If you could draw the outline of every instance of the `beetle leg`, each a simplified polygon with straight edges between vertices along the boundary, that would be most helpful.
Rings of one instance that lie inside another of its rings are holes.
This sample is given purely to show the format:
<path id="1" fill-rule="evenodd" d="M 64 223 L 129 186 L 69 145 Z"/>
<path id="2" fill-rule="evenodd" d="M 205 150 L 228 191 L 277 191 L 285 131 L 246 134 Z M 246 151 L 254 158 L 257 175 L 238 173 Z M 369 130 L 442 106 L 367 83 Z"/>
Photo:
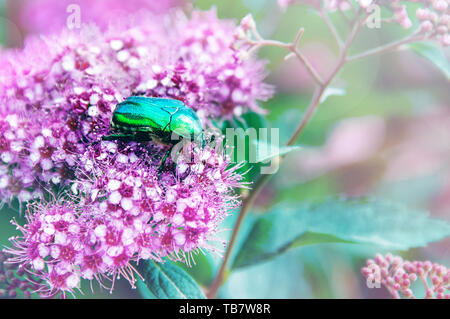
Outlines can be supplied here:
<path id="1" fill-rule="evenodd" d="M 171 147 L 165 154 L 162 159 L 160 163 L 160 165 L 158 169 L 158 179 L 160 182 L 161 178 L 161 175 L 167 159 L 172 149 Z"/>
<path id="2" fill-rule="evenodd" d="M 203 131 L 199 137 L 202 145 L 202 150 L 205 149 L 206 145 L 206 140 L 204 135 L 203 133 Z M 213 135 L 210 141 L 210 143 L 213 143 L 215 139 L 215 136 Z"/>

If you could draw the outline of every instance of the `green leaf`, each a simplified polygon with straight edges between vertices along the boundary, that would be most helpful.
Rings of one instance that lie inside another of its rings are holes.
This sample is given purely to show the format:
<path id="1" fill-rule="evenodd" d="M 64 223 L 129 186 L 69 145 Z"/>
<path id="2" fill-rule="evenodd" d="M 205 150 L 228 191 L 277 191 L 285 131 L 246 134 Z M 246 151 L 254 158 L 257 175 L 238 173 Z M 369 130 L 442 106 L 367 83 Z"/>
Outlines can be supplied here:
<path id="1" fill-rule="evenodd" d="M 221 127 L 223 134 L 227 133 L 225 132 L 226 128 L 241 128 L 243 129 L 252 128 L 256 129 L 268 127 L 268 123 L 263 115 L 253 112 L 249 112 L 242 115 L 240 119 L 234 118 L 231 120 L 225 120 L 220 126 L 217 122 L 217 126 Z"/>
<path id="2" fill-rule="evenodd" d="M 225 121 L 222 130 L 227 137 L 226 142 L 229 150 L 233 150 L 231 156 L 232 160 L 238 162 L 243 160 L 246 162 L 239 170 L 240 173 L 246 173 L 244 176 L 244 181 L 249 182 L 253 181 L 260 172 L 263 164 L 278 156 L 281 156 L 301 148 L 298 146 L 280 146 L 279 129 L 273 133 L 264 117 L 255 113 L 247 113 L 242 116 L 242 121 L 235 120 L 233 121 Z M 227 134 L 227 128 L 234 128 L 233 135 Z M 236 150 L 241 150 L 238 158 Z M 265 129 L 268 131 L 262 131 L 259 129 Z"/>
<path id="3" fill-rule="evenodd" d="M 350 243 L 375 245 L 383 248 L 404 250 L 414 247 L 424 246 L 431 242 L 440 240 L 450 235 L 450 225 L 444 221 L 431 218 L 424 212 L 414 211 L 402 205 L 382 200 L 368 199 L 328 199 L 319 203 L 293 206 L 281 205 L 275 207 L 268 213 L 258 217 L 254 222 L 233 262 L 232 268 L 238 268 L 250 265 L 270 259 L 291 248 L 308 245 L 324 243 Z"/>
<path id="4" fill-rule="evenodd" d="M 333 96 L 342 96 L 346 94 L 346 90 L 344 88 L 334 87 L 329 87 L 327 88 L 326 88 L 320 99 L 320 103 L 321 103 L 325 102 L 328 97 Z"/>
<path id="5" fill-rule="evenodd" d="M 138 265 L 138 269 L 145 281 L 139 280 L 138 283 L 138 288 L 142 296 L 147 299 L 204 299 L 205 297 L 199 286 L 197 284 L 184 270 L 168 261 L 161 263 L 145 260 Z"/>
<path id="6" fill-rule="evenodd" d="M 252 112 L 250 112 L 243 115 L 242 116 L 243 119 L 245 123 L 245 128 L 251 127 L 256 129 L 263 128 L 267 128 L 268 124 L 265 118 L 265 117 L 260 114 Z"/>
<path id="7" fill-rule="evenodd" d="M 306 201 L 310 203 L 315 202 L 321 201 L 337 193 L 336 188 L 337 190 L 334 179 L 328 175 L 324 175 L 317 178 L 303 182 L 290 185 L 283 187 L 280 186 L 274 201 L 277 203 L 284 202 L 304 202 Z"/>
<path id="8" fill-rule="evenodd" d="M 291 243 L 289 245 L 287 248 L 294 248 L 302 246 L 317 244 L 324 243 L 356 243 L 351 241 L 343 240 L 333 235 L 320 233 L 316 233 L 307 231 L 298 237 Z"/>
<path id="9" fill-rule="evenodd" d="M 263 163 L 272 159 L 278 156 L 281 156 L 289 153 L 293 151 L 301 149 L 301 146 L 278 146 L 276 143 L 272 144 L 265 141 L 258 140 L 253 142 L 256 147 L 256 161 L 259 163 Z"/>
<path id="10" fill-rule="evenodd" d="M 447 79 L 450 79 L 450 66 L 449 62 L 447 58 L 443 52 L 440 47 L 439 47 L 433 43 L 427 42 L 415 42 L 417 43 L 412 43 L 407 46 L 409 48 L 413 51 L 425 58 L 435 65 L 437 68 L 443 72 Z"/>
<path id="11" fill-rule="evenodd" d="M 194 256 L 195 261 L 195 265 L 188 266 L 184 263 L 176 263 L 177 266 L 183 269 L 187 273 L 197 282 L 201 285 L 205 286 L 209 286 L 213 282 L 214 278 L 214 273 L 215 271 L 213 263 L 213 259 L 210 254 L 199 253 L 198 255 Z"/>
<path id="12" fill-rule="evenodd" d="M 231 121 L 224 121 L 224 122 L 221 128 L 224 135 L 226 135 L 227 128 L 233 128 L 238 130 L 233 131 L 236 135 L 234 140 L 230 135 L 225 141 L 228 148 L 234 152 L 231 154 L 231 159 L 236 162 L 244 160 L 246 162 L 238 169 L 238 173 L 243 174 L 243 182 L 250 182 L 256 179 L 256 177 L 259 173 L 260 164 L 258 162 L 254 163 L 256 155 L 256 149 L 255 142 L 258 138 L 259 130 L 261 128 L 268 128 L 268 124 L 264 116 L 253 112 L 250 112 L 243 115 L 240 120 L 234 119 Z M 245 150 L 245 154 L 244 158 L 238 158 L 236 150 L 239 145 L 244 145 Z M 253 157 L 251 159 L 250 153 Z"/>

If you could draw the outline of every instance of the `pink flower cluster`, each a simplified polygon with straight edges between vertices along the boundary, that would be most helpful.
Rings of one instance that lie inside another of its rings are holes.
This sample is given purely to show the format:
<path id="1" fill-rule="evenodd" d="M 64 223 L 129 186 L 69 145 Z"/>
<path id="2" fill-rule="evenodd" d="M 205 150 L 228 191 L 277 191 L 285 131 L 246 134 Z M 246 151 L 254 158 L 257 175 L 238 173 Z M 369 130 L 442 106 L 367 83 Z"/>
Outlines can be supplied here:
<path id="1" fill-rule="evenodd" d="M 72 189 L 88 195 L 88 204 L 95 207 L 95 211 L 109 219 L 116 220 L 113 224 L 118 225 L 118 221 L 125 221 L 130 228 L 128 232 L 133 242 L 142 243 L 131 254 L 138 253 L 140 257 L 145 259 L 155 256 L 166 256 L 180 251 L 188 253 L 199 248 L 209 248 L 208 241 L 213 240 L 218 226 L 229 210 L 235 208 L 238 203 L 237 197 L 232 195 L 232 188 L 241 187 L 240 176 L 234 172 L 239 166 L 229 167 L 229 160 L 221 154 L 209 147 L 202 148 L 194 144 L 186 144 L 175 165 L 170 158 L 165 164 L 166 168 L 159 181 L 158 172 L 160 161 L 160 146 L 149 143 L 145 145 L 138 143 L 117 144 L 112 142 L 105 142 L 92 149 L 83 157 L 79 177 Z M 195 158 L 189 158 L 188 153 Z M 83 179 L 83 175 L 90 177 Z"/>
<path id="2" fill-rule="evenodd" d="M 405 29 L 408 29 L 412 27 L 412 22 L 408 15 L 408 13 L 406 9 L 406 5 L 402 5 L 399 0 L 395 0 L 397 1 L 391 1 L 389 5 L 390 5 L 390 9 L 392 10 L 394 15 L 392 21 L 396 22 L 398 24 Z"/>
<path id="3" fill-rule="evenodd" d="M 22 296 L 26 298 L 30 298 L 33 292 L 39 290 L 42 286 L 43 280 L 32 275 L 25 266 L 11 263 L 7 263 L 7 260 L 13 256 L 0 250 L 0 298 L 15 298 L 19 296 Z"/>
<path id="4" fill-rule="evenodd" d="M 408 29 L 412 27 L 413 23 L 408 14 L 406 4 L 407 2 L 418 3 L 422 6 L 416 10 L 416 15 L 420 23 L 420 31 L 426 34 L 428 38 L 437 40 L 444 46 L 450 46 L 450 0 L 358 0 L 358 3 L 361 8 L 367 9 L 373 5 L 384 6 L 393 12 L 393 17 L 387 21 L 398 23 L 403 28 Z M 319 0 L 278 0 L 279 6 L 284 9 L 288 6 L 297 3 L 304 3 L 312 6 L 318 9 L 322 7 L 328 11 L 334 11 L 338 10 L 343 11 L 351 9 L 353 5 L 349 0 L 324 0 L 323 2 Z"/>
<path id="5" fill-rule="evenodd" d="M 349 0 L 325 0 L 324 3 L 324 8 L 329 11 L 334 11 L 339 10 L 343 11 L 347 10 L 351 8 L 352 4 Z"/>
<path id="6" fill-rule="evenodd" d="M 141 258 L 161 261 L 161 257 L 167 256 L 174 260 L 181 260 L 189 264 L 193 253 L 201 249 L 215 250 L 208 242 L 213 241 L 219 224 L 231 208 L 238 204 L 237 198 L 231 195 L 231 188 L 240 186 L 240 176 L 234 173 L 234 169 L 227 169 L 229 163 L 220 155 L 208 147 L 202 149 L 192 144 L 188 145 L 196 159 L 187 161 L 181 157 L 174 168 L 175 172 L 165 171 L 162 177 L 162 185 L 158 179 L 158 146 L 151 144 L 102 142 L 88 150 L 80 159 L 77 181 L 72 186 L 72 194 L 47 203 L 29 203 L 26 213 L 27 223 L 23 226 L 15 224 L 24 235 L 10 239 L 14 247 L 6 251 L 15 256 L 8 261 L 28 268 L 30 273 L 44 281 L 38 292 L 47 295 L 70 292 L 79 287 L 80 278 L 91 280 L 95 279 L 105 288 L 103 279 L 108 278 L 112 280 L 112 290 L 116 276 L 124 276 L 134 287 L 135 279 L 132 261 L 138 262 Z"/>
<path id="7" fill-rule="evenodd" d="M 229 118 L 251 110 L 261 112 L 256 100 L 268 98 L 272 89 L 262 82 L 264 75 L 263 62 L 252 59 L 242 60 L 237 49 L 233 48 L 235 27 L 231 22 L 218 20 L 214 11 L 204 12 L 194 11 L 189 18 L 178 11 L 173 15 L 156 16 L 150 13 L 142 13 L 129 20 L 114 26 L 103 33 L 91 27 L 86 27 L 79 31 L 64 31 L 61 35 L 31 40 L 22 52 L 4 52 L 0 57 L 0 198 L 7 200 L 17 196 L 22 202 L 41 195 L 42 185 L 64 185 L 73 178 L 79 155 L 84 153 L 89 145 L 108 133 L 111 113 L 117 103 L 131 95 L 160 96 L 180 99 L 195 110 L 205 124 L 212 118 Z"/>
<path id="8" fill-rule="evenodd" d="M 87 272 L 95 269 L 96 275 L 99 264 L 93 255 L 92 260 L 86 249 L 90 250 L 95 249 L 82 245 L 83 236 L 90 236 L 79 217 L 81 213 L 78 208 L 69 202 L 61 202 L 46 204 L 33 203 L 27 207 L 26 216 L 27 222 L 25 226 L 16 225 L 23 234 L 23 237 L 14 237 L 10 239 L 15 248 L 4 250 L 14 257 L 7 259 L 7 263 L 18 264 L 27 269 L 29 273 L 34 275 L 48 283 L 48 287 L 43 281 L 36 291 L 49 297 L 59 292 L 71 291 L 79 286 L 78 269 L 74 268 L 76 262 L 82 265 L 81 272 Z"/>
<path id="9" fill-rule="evenodd" d="M 450 46 L 450 0 L 436 0 L 434 1 L 426 1 L 427 5 L 423 8 L 418 9 L 416 12 L 417 17 L 421 22 L 420 28 L 422 32 L 426 33 L 428 37 L 437 39 L 444 46 Z"/>
<path id="10" fill-rule="evenodd" d="M 81 24 L 94 23 L 102 28 L 107 28 L 108 25 L 122 19 L 128 14 L 136 12 L 140 10 L 148 10 L 157 13 L 163 13 L 178 5 L 182 5 L 184 1 L 178 0 L 162 0 L 158 1 L 138 0 L 129 0 L 125 1 L 119 0 L 98 0 L 94 1 L 86 0 L 14 0 L 15 4 L 20 14 L 17 20 L 20 27 L 30 33 L 48 34 L 58 32 L 66 26 L 69 16 L 74 13 L 73 8 L 73 4 L 79 7 L 80 20 Z"/>
<path id="11" fill-rule="evenodd" d="M 293 0 L 278 0 L 278 5 L 283 9 L 284 9 L 290 5 L 297 3 L 306 4 L 314 7 L 318 9 L 322 7 L 322 4 L 325 10 L 330 11 L 343 10 L 341 11 L 347 10 L 351 8 L 352 4 L 349 0 Z"/>
<path id="12" fill-rule="evenodd" d="M 450 271 L 444 266 L 428 261 L 423 262 L 419 261 L 405 261 L 399 256 L 395 256 L 388 254 L 384 257 L 378 254 L 374 260 L 368 260 L 366 266 L 362 268 L 362 274 L 373 284 L 379 283 L 385 287 L 391 293 L 394 298 L 400 298 L 401 296 L 409 298 L 416 298 L 413 291 L 412 286 L 416 281 L 420 281 L 424 286 L 426 291 L 425 298 L 450 299 Z"/>
<path id="13" fill-rule="evenodd" d="M 251 58 L 244 60 L 234 45 L 235 26 L 231 22 L 218 20 L 214 11 L 204 12 L 194 11 L 189 18 L 180 11 L 167 15 L 159 16 L 145 12 L 111 26 L 104 33 L 92 26 L 40 39 L 31 39 L 22 51 L 5 51 L 0 55 L 0 198 L 5 202 L 17 197 L 21 203 L 38 197 L 27 208 L 27 224 L 19 227 L 24 236 L 12 239 L 13 246 L 8 252 L 15 255 L 11 262 L 20 263 L 45 282 L 41 290 L 50 295 L 60 292 L 71 292 L 78 287 L 81 279 L 96 279 L 102 283 L 105 276 L 113 281 L 120 274 L 134 284 L 135 279 L 131 262 L 150 258 L 158 260 L 164 256 L 189 263 L 190 256 L 204 249 L 213 249 L 209 242 L 214 240 L 219 225 L 230 209 L 240 204 L 233 188 L 242 186 L 241 177 L 221 150 L 187 144 L 176 164 L 170 157 L 160 171 L 162 158 L 169 148 L 152 142 L 103 141 L 102 137 L 108 134 L 111 114 L 117 104 L 132 95 L 167 97 L 181 100 L 196 111 L 206 127 L 211 119 L 231 118 L 249 110 L 261 111 L 256 100 L 268 98 L 272 89 L 263 82 L 263 62 Z M 71 196 L 46 203 L 43 198 L 61 188 L 71 190 Z"/>
<path id="14" fill-rule="evenodd" d="M 417 19 L 421 22 L 420 27 L 420 31 L 426 34 L 428 38 L 434 39 L 440 42 L 444 46 L 450 46 L 450 35 L 449 31 L 450 25 L 450 0 L 410 0 L 406 1 L 400 0 L 387 1 L 379 0 L 360 0 L 361 7 L 366 8 L 371 4 L 384 5 L 393 11 L 394 15 L 392 21 L 397 23 L 407 30 L 412 27 L 413 23 L 408 15 L 405 3 L 410 2 L 419 3 L 421 7 L 416 10 Z"/>

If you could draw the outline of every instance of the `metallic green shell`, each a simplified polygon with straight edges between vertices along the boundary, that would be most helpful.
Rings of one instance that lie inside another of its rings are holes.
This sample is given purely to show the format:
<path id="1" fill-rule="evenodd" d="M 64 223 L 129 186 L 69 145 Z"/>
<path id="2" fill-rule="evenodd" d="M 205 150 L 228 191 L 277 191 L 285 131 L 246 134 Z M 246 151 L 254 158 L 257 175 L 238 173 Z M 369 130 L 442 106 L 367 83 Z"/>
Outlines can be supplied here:
<path id="1" fill-rule="evenodd" d="M 202 134 L 202 128 L 201 123 L 195 111 L 186 106 L 183 102 L 174 99 L 137 96 L 132 96 L 117 105 L 111 120 L 111 128 L 113 132 L 117 133 L 148 132 L 150 137 L 158 137 L 162 140 L 170 139 L 170 134 L 174 132 L 182 137 L 196 137 Z"/>

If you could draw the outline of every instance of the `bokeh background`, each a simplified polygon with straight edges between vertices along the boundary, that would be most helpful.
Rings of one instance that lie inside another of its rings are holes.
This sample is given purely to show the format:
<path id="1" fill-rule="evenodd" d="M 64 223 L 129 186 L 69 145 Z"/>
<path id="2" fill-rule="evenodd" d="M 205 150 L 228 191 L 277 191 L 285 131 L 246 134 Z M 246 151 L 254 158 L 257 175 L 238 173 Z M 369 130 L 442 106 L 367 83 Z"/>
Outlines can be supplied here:
<path id="1" fill-rule="evenodd" d="M 375 196 L 403 203 L 412 208 L 427 210 L 435 217 L 450 221 L 450 83 L 445 74 L 428 61 L 410 51 L 401 50 L 395 52 L 369 58 L 346 65 L 333 86 L 341 89 L 341 94 L 330 96 L 320 107 L 298 142 L 304 148 L 289 155 L 277 175 L 273 176 L 257 200 L 253 214 L 258 214 L 280 202 L 296 204 L 301 202 L 321 200 L 331 195 L 342 194 L 348 197 Z M 111 1 L 110 12 L 96 11 L 95 6 L 83 17 L 83 6 L 89 5 L 89 1 L 53 1 L 54 6 L 39 6 L 50 0 L 0 0 L 0 45 L 5 48 L 20 48 L 28 36 L 48 34 L 65 23 L 67 3 L 80 3 L 82 20 L 92 15 L 104 15 L 104 23 L 140 8 L 163 12 L 174 6 L 194 6 L 205 10 L 216 6 L 219 17 L 238 21 L 251 12 L 261 33 L 265 38 L 291 42 L 299 28 L 304 26 L 305 32 L 301 44 L 302 50 L 322 74 L 328 73 L 337 57 L 337 47 L 321 19 L 308 6 L 294 5 L 282 11 L 275 0 L 129 1 Z M 360 270 L 366 259 L 381 251 L 372 247 L 337 244 L 325 244 L 291 250 L 271 261 L 234 272 L 220 291 L 218 297 L 231 298 L 374 298 L 389 297 L 385 289 L 368 289 Z M 286 142 L 299 121 L 311 97 L 313 82 L 303 67 L 294 58 L 284 62 L 285 51 L 278 48 L 264 48 L 258 53 L 267 60 L 268 82 L 276 86 L 276 96 L 261 105 L 269 111 L 266 125 L 280 129 L 281 143 Z M 409 33 L 397 25 L 382 24 L 380 29 L 364 29 L 350 52 L 355 53 L 402 37 Z M 450 238 L 426 247 L 400 253 L 405 258 L 423 260 L 428 259 L 448 266 L 450 262 Z M 214 256 L 198 256 L 197 265 L 187 271 L 203 285 L 210 284 L 221 259 Z M 7 245 L 9 237 L 15 234 L 15 229 L 8 221 L 13 217 L 21 221 L 17 207 L 4 207 L 0 213 L 0 245 Z M 120 280 L 114 293 L 96 291 L 94 296 L 86 286 L 84 298 L 100 297 L 139 298 L 138 294 L 124 280 Z M 331 18 L 343 33 L 347 27 L 338 14 L 331 14 Z M 231 217 L 223 224 L 223 229 L 231 229 L 235 218 Z M 225 239 L 232 232 L 224 230 Z"/>

